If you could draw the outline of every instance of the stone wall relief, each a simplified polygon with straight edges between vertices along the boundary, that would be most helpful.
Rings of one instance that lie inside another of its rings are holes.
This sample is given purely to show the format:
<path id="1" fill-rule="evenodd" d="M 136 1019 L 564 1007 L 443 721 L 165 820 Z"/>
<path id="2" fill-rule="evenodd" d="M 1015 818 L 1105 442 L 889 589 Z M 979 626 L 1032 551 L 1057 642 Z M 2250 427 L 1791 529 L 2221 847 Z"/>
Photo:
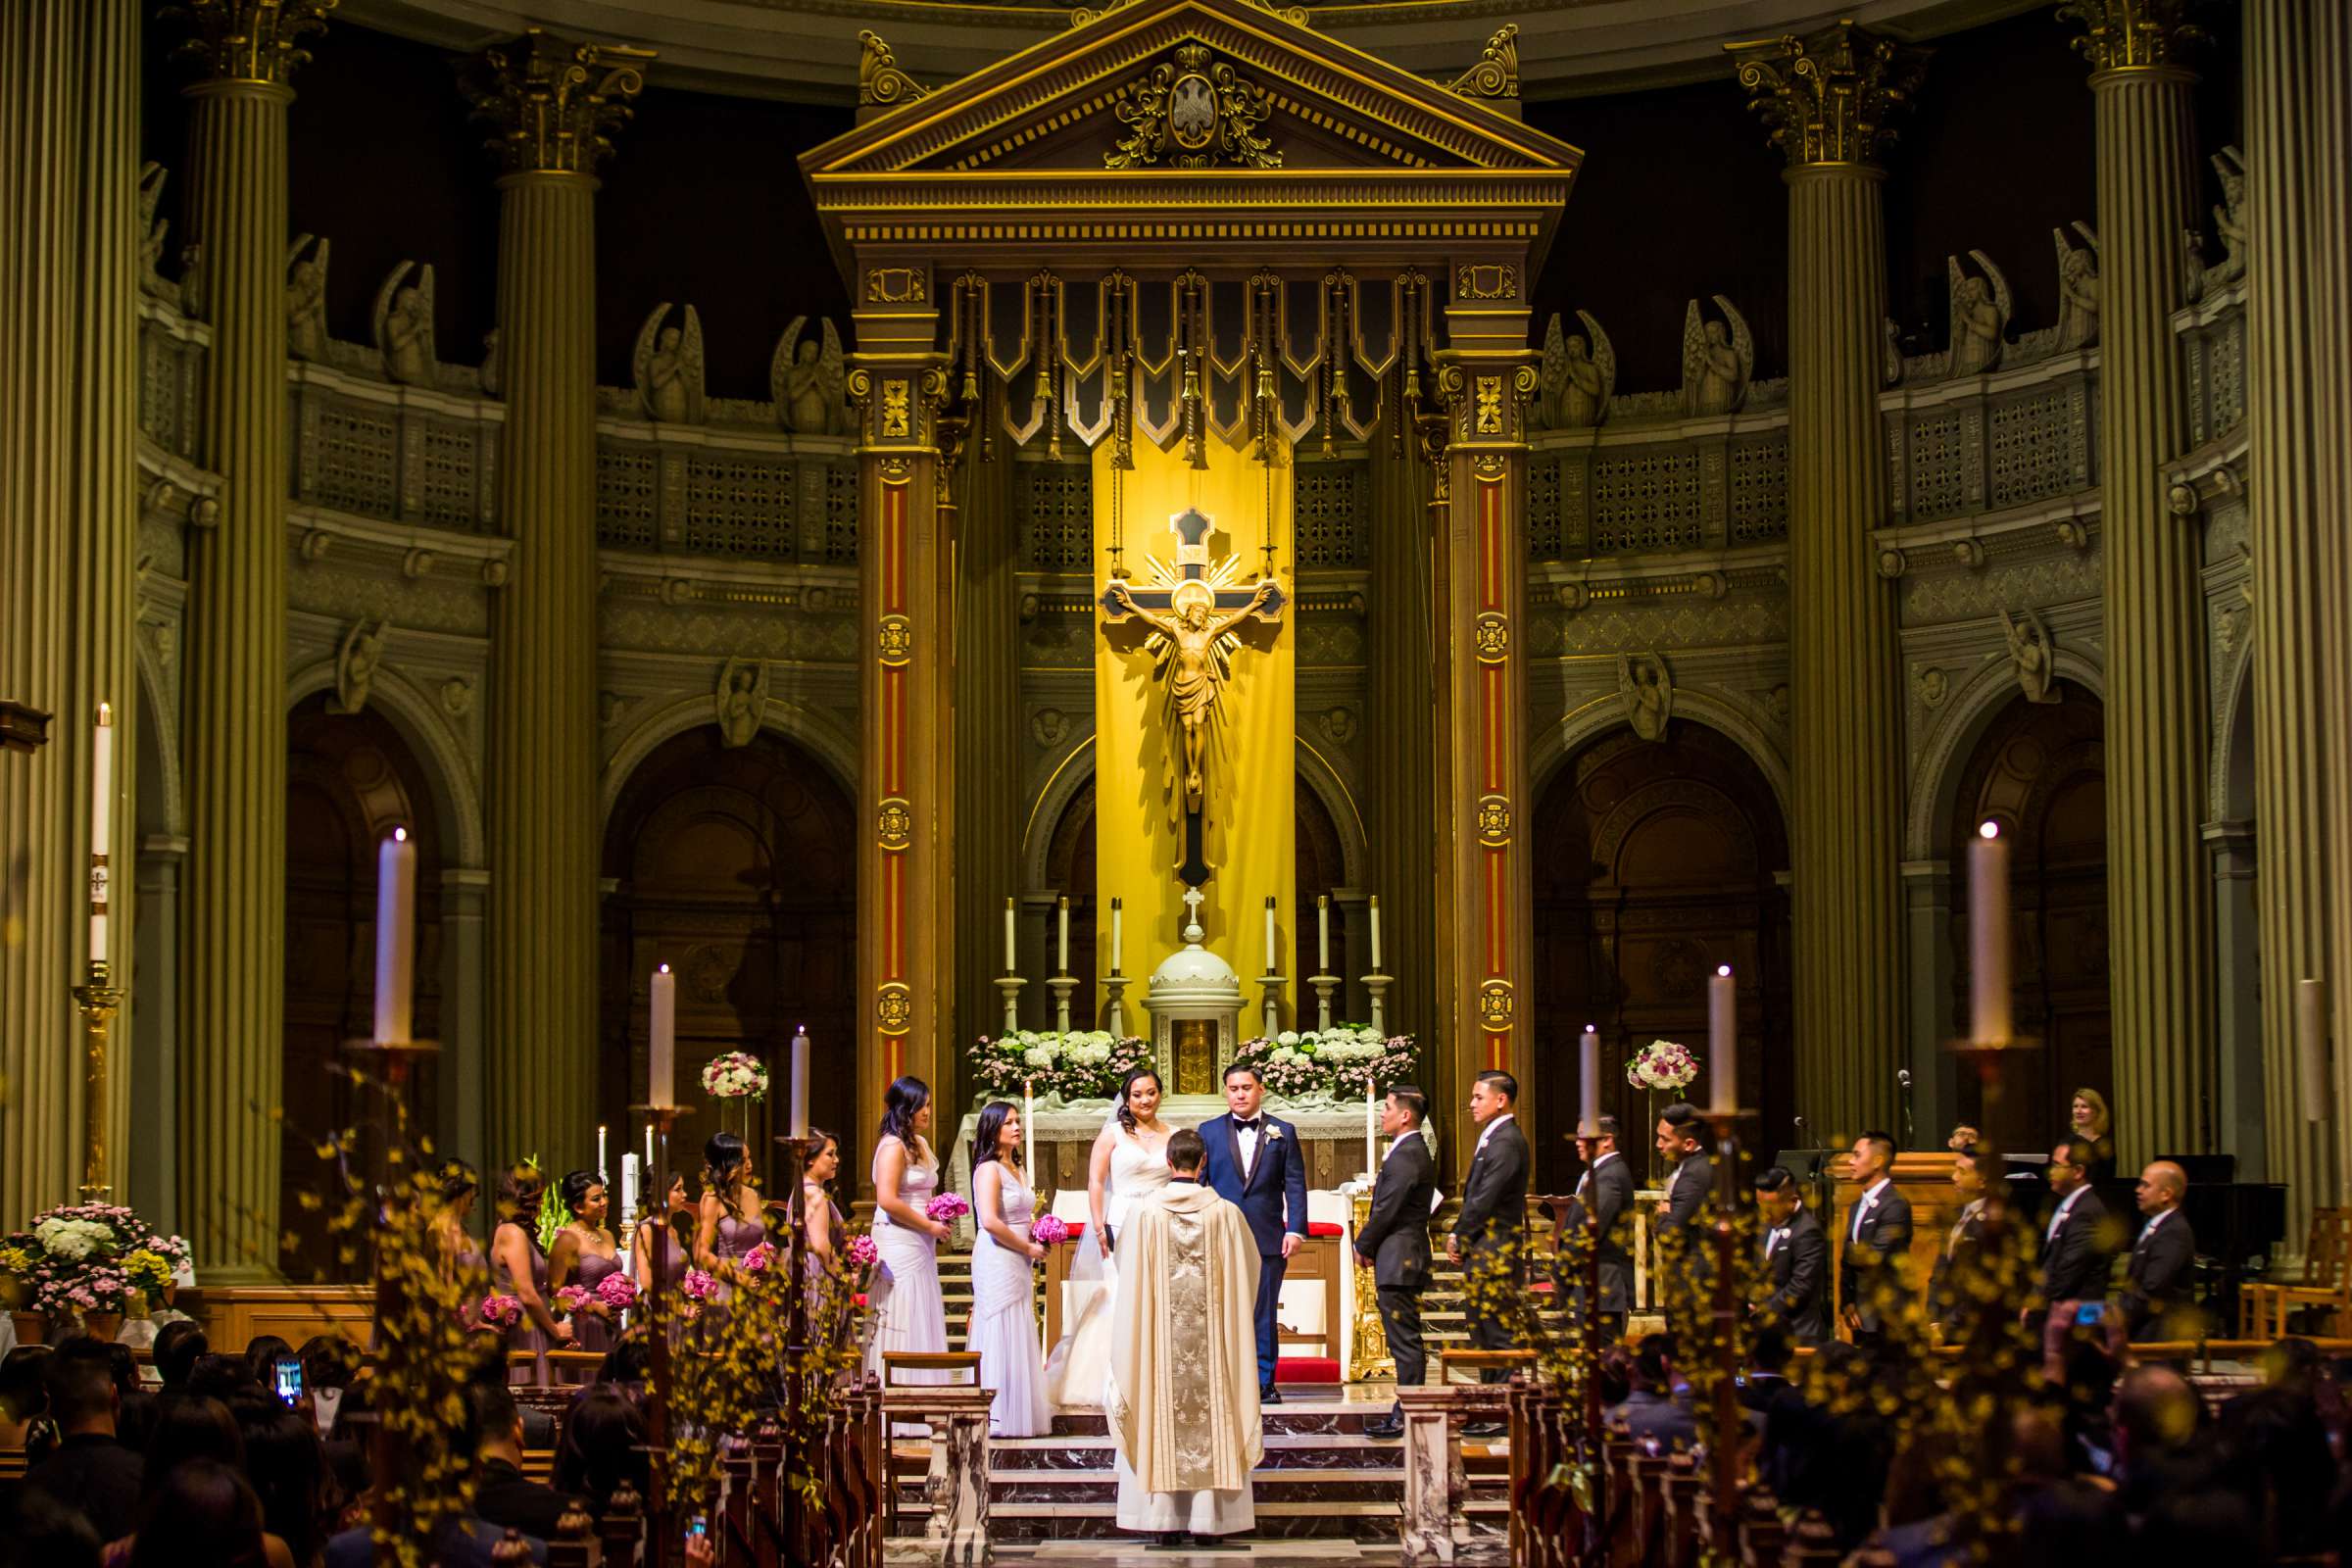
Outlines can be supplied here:
<path id="1" fill-rule="evenodd" d="M 1652 742 L 1663 738 L 1672 715 L 1674 697 L 1673 676 L 1664 659 L 1654 652 L 1634 655 L 1620 654 L 1617 659 L 1619 695 L 1627 720 L 1640 738 Z"/>
<path id="2" fill-rule="evenodd" d="M 1719 294 L 1712 297 L 1723 319 L 1703 318 L 1697 299 L 1688 302 L 1683 342 L 1683 410 L 1688 416 L 1711 416 L 1737 413 L 1745 401 L 1754 362 L 1754 344 L 1747 323 L 1728 298 Z"/>
<path id="3" fill-rule="evenodd" d="M 160 216 L 163 193 L 170 172 L 159 163 L 147 162 L 141 168 L 138 184 L 140 226 L 139 288 L 146 294 L 175 308 L 180 304 L 180 284 L 161 275 L 160 267 L 170 227 L 169 220 Z"/>
<path id="4" fill-rule="evenodd" d="M 664 301 L 648 315 L 637 335 L 632 360 L 637 408 L 645 417 L 662 424 L 701 424 L 705 416 L 705 368 L 704 340 L 698 313 L 690 303 L 683 310 L 683 328 L 664 324 L 672 306 Z"/>
<path id="5" fill-rule="evenodd" d="M 371 631 L 364 620 L 354 623 L 338 647 L 334 676 L 335 695 L 329 705 L 329 712 L 348 715 L 360 713 L 366 706 L 377 671 L 382 662 L 387 622 L 379 618 Z"/>
<path id="6" fill-rule="evenodd" d="M 2005 608 L 2000 614 L 2010 657 L 2022 690 L 2029 703 L 2051 704 L 2060 700 L 2052 690 L 2055 651 L 2049 630 L 2039 613 L 2029 606 L 2014 616 Z"/>
<path id="7" fill-rule="evenodd" d="M 1953 375 L 1977 375 L 1999 366 L 2014 302 L 2004 274 L 1981 249 L 1967 253 L 1981 270 L 1981 276 L 1966 273 L 1957 256 L 1947 256 L 1951 342 L 1949 351 Z"/>
<path id="8" fill-rule="evenodd" d="M 329 358 L 325 299 L 331 241 L 306 233 L 299 235 L 288 249 L 287 262 L 286 302 L 288 354 L 298 360 L 322 363 Z"/>
<path id="9" fill-rule="evenodd" d="M 1580 310 L 1576 313 L 1585 328 L 1584 333 L 1565 334 L 1561 316 L 1555 313 L 1548 319 L 1540 369 L 1540 395 L 1533 412 L 1539 427 L 1561 430 L 1591 428 L 1605 420 L 1617 377 L 1615 356 L 1607 335 L 1590 312 Z"/>
<path id="10" fill-rule="evenodd" d="M 2182 232 L 2187 264 L 2184 279 L 2186 299 L 2194 303 L 2210 290 L 2240 280 L 2246 274 L 2246 237 L 2243 212 L 2246 192 L 2243 157 L 2236 145 L 2227 145 L 2210 159 L 2223 186 L 2224 202 L 2211 209 L 2215 231 L 2225 250 L 2221 263 L 2207 266 L 2201 237 L 2193 227 Z"/>
<path id="11" fill-rule="evenodd" d="M 799 434 L 843 435 L 855 433 L 854 416 L 848 405 L 846 358 L 838 330 L 830 318 L 819 321 L 821 335 L 801 341 L 808 317 L 797 317 L 787 325 L 770 362 L 770 389 L 777 420 L 784 429 Z"/>
<path id="12" fill-rule="evenodd" d="M 769 671 L 765 660 L 731 657 L 722 669 L 715 694 L 716 719 L 725 748 L 747 747 L 757 735 L 764 718 L 769 693 Z"/>
<path id="13" fill-rule="evenodd" d="M 435 276 L 430 263 L 418 270 L 413 261 L 402 261 L 378 288 L 372 314 L 374 343 L 382 374 L 396 383 L 430 387 L 435 380 L 437 356 L 434 333 Z M 417 278 L 414 284 L 406 281 L 414 270 Z"/>

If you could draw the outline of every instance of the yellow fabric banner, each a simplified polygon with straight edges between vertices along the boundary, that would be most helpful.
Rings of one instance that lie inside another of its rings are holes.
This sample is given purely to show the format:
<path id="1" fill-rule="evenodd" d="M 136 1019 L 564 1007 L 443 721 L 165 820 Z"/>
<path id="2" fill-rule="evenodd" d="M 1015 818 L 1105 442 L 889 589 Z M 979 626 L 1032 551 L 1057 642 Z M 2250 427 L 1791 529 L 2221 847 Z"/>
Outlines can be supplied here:
<path id="1" fill-rule="evenodd" d="M 1263 992 L 1252 981 L 1267 970 L 1265 900 L 1275 899 L 1275 970 L 1288 974 L 1294 950 L 1296 631 L 1293 467 L 1287 447 L 1270 475 L 1254 456 L 1210 440 L 1205 470 L 1141 437 L 1132 445 L 1136 468 L 1116 476 L 1124 499 L 1124 564 L 1139 594 L 1158 580 L 1152 562 L 1177 571 L 1176 515 L 1197 509 L 1213 524 L 1206 547 L 1212 575 L 1230 569 L 1229 586 L 1246 593 L 1264 571 L 1268 543 L 1285 602 L 1277 625 L 1251 617 L 1237 625 L 1204 765 L 1204 944 L 1243 976 L 1243 1039 L 1262 1029 Z M 1108 624 L 1098 602 L 1110 581 L 1114 533 L 1112 444 L 1107 438 L 1094 450 L 1097 973 L 1109 972 L 1112 897 L 1125 901 L 1123 970 L 1136 981 L 1128 996 L 1127 1029 L 1148 1035 L 1142 1004 L 1151 971 L 1181 943 L 1184 888 L 1175 870 L 1184 858 L 1182 747 L 1167 685 L 1140 624 Z M 1285 986 L 1282 1028 L 1296 1027 L 1296 975 Z"/>

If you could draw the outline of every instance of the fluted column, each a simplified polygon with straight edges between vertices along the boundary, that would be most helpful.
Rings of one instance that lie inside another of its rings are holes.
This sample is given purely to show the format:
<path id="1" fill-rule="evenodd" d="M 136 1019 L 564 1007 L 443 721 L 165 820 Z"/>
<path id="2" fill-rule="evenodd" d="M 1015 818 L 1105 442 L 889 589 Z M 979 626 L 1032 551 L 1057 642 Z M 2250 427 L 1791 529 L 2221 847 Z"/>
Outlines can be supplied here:
<path id="1" fill-rule="evenodd" d="M 2248 490 L 2255 601 L 2252 671 L 2256 759 L 2256 872 L 2268 1179 L 2289 1185 L 2289 1239 L 2302 1237 L 2310 1207 L 2335 1202 L 2346 1165 L 2341 1117 L 2313 1122 L 2298 1070 L 2295 1006 L 2298 982 L 2328 976 L 2331 868 L 2342 824 L 2328 820 L 2328 748 L 2345 715 L 2329 699 L 2328 662 L 2311 657 L 2328 639 L 2329 563 L 2349 516 L 2341 417 L 2344 404 L 2323 387 L 2342 384 L 2340 345 L 2319 337 L 2321 314 L 2338 312 L 2346 288 L 2342 161 L 2352 157 L 2339 0 L 2250 0 L 2245 10 L 2248 264 L 2247 345 Z M 2322 57 L 2330 35 L 2339 54 L 2332 66 Z"/>
<path id="2" fill-rule="evenodd" d="M 189 855 L 182 922 L 179 1182 L 181 1225 L 212 1281 L 273 1277 L 278 1259 L 279 1139 L 269 1113 L 280 1103 L 283 1019 L 287 420 L 284 292 L 289 80 L 333 0 L 196 0 L 184 9 L 196 28 L 206 76 L 186 90 L 191 101 L 188 239 L 201 247 L 203 289 L 190 306 L 214 330 L 203 364 L 203 466 L 220 475 L 218 525 L 191 533 L 186 682 Z"/>
<path id="3" fill-rule="evenodd" d="M 1001 1030 L 1003 994 L 994 983 L 1003 966 L 1001 932 L 1004 899 L 1020 894 L 1025 744 L 1019 698 L 1019 523 L 1012 505 L 1013 466 L 1010 450 L 999 445 L 984 463 L 973 453 L 951 481 L 956 496 L 955 708 L 966 720 L 957 726 L 954 775 L 957 844 L 955 901 L 958 926 L 976 938 L 958 946 L 952 1045 Z M 1103 995 L 1074 998 L 1073 1024 L 1093 1028 Z M 975 416 L 984 427 L 999 416 L 1001 392 L 982 379 L 987 406 Z M 968 1087 L 943 1084 L 935 1087 L 951 1103 L 963 1104 Z M 1143 1015 L 1131 1003 L 1126 1026 L 1140 1031 Z M 1096 911 L 1098 926 L 1108 922 L 1107 908 Z M 960 1059 L 953 1050 L 944 1062 Z"/>
<path id="4" fill-rule="evenodd" d="M 2216 1088 L 2211 882 L 2200 838 L 2204 795 L 2206 654 L 2199 533 L 2168 511 L 2163 466 L 2182 454 L 2186 435 L 2184 381 L 2170 318 L 2182 302 L 2183 235 L 2193 204 L 2193 74 L 2180 65 L 2181 0 L 2080 0 L 2059 10 L 2085 25 L 2078 46 L 2093 66 L 2101 285 L 2100 453 L 2106 666 L 2107 804 L 2114 1099 L 2119 1158 L 2127 1165 L 2162 1154 L 2211 1148 Z"/>
<path id="5" fill-rule="evenodd" d="M 0 244 L 0 695 L 52 713 L 49 744 L 29 755 L 0 758 L 0 1214 L 22 1217 L 74 1195 L 81 1170 L 83 1055 L 71 987 L 84 978 L 89 955 L 85 914 L 93 719 L 99 702 L 112 703 L 116 721 L 110 912 L 116 984 L 129 975 L 131 848 L 136 708 L 131 687 L 131 545 L 135 526 L 135 254 L 139 21 L 136 0 L 95 0 L 72 8 L 17 0 L 0 10 L 0 75 L 10 86 L 0 123 L 0 187 L 16 220 Z M 128 1004 L 114 1025 L 109 1178 L 119 1194 L 124 1187 Z"/>
<path id="6" fill-rule="evenodd" d="M 2314 392 L 2321 429 L 2340 432 L 2324 453 L 2328 462 L 2312 525 L 2322 545 L 2318 569 L 2325 586 L 2320 659 L 2328 672 L 2325 693 L 2331 715 L 2325 729 L 2325 809 L 2329 919 L 2328 978 L 2335 1049 L 2330 1125 L 2336 1142 L 2336 1186 L 2312 1198 L 2314 1207 L 2341 1204 L 2346 1174 L 2352 1172 L 2352 1125 L 2343 1112 L 2352 1102 L 2352 728 L 2342 717 L 2352 710 L 2352 452 L 2339 436 L 2352 420 L 2352 361 L 2340 354 L 2315 367 Z M 2308 267 L 2328 285 L 2319 290 L 2310 330 L 2341 345 L 2352 330 L 2352 165 L 2344 145 L 2345 126 L 2352 114 L 2352 15 L 2322 0 L 2312 0 L 2317 19 L 2311 59 L 2309 111 L 2320 128 L 2307 130 L 2319 178 L 2310 188 Z"/>
<path id="7" fill-rule="evenodd" d="M 566 42 L 533 28 L 511 46 L 484 52 L 466 87 L 477 117 L 491 126 L 501 173 L 498 307 L 506 411 L 499 466 L 499 514 L 516 542 L 508 580 L 494 598 L 487 765 L 488 899 L 484 1073 L 489 1161 L 502 1164 L 532 1155 L 558 1171 L 589 1154 L 597 1014 L 597 549 L 595 533 L 595 168 L 642 83 L 644 52 Z"/>
<path id="8" fill-rule="evenodd" d="M 1893 136 L 1887 121 L 1907 100 L 1924 70 L 1926 54 L 1843 22 L 1809 35 L 1734 46 L 1740 81 L 1786 156 L 1789 204 L 1789 559 L 1791 644 L 1793 937 L 1798 1110 L 1837 1140 L 1893 1121 L 1892 1078 L 1903 1053 L 1905 966 L 1899 898 L 1901 761 L 1892 589 L 1877 572 L 1870 533 L 1887 518 L 1887 463 L 1878 398 L 1882 383 L 1886 259 L 1879 152 Z"/>
<path id="9" fill-rule="evenodd" d="M 1381 783 L 1367 793 L 1372 894 L 1382 898 L 1382 967 L 1396 979 L 1387 996 L 1385 1019 L 1390 1030 L 1435 1044 L 1441 1004 L 1436 948 L 1433 860 L 1439 794 L 1433 661 L 1433 594 L 1429 480 L 1417 446 L 1409 441 L 1375 440 L 1371 460 L 1371 556 L 1379 610 L 1367 618 L 1370 695 L 1366 710 L 1367 776 Z M 1348 926 L 1351 955 L 1359 921 L 1351 908 Z M 1400 372 L 1384 395 L 1401 398 Z"/>

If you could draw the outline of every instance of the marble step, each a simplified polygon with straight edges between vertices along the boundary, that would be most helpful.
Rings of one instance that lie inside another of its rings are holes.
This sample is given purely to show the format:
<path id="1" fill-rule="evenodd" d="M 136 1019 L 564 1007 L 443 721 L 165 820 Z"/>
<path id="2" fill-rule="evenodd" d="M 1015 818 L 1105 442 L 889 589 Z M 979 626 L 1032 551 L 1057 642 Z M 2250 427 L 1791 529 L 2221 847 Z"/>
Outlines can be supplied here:
<path id="1" fill-rule="evenodd" d="M 1395 1544 L 1400 1533 L 1399 1500 L 1350 1501 L 1267 1498 L 1261 1491 L 1253 1499 L 1255 1523 L 1252 1540 L 1348 1540 L 1364 1544 Z M 1114 1499 L 1096 1502 L 991 1502 L 989 1521 L 990 1539 L 1000 1543 L 1052 1540 L 1102 1540 L 1119 1536 Z M 1473 1532 L 1498 1539 L 1507 1531 L 1509 1500 L 1499 1494 L 1482 1497 L 1474 1493 L 1463 1504 Z M 921 1515 L 902 1511 L 897 1530 L 902 1537 L 921 1535 Z"/>
<path id="2" fill-rule="evenodd" d="M 1320 1473 L 1361 1472 L 1394 1478 L 1401 1475 L 1403 1456 L 1401 1441 L 1370 1439 L 1357 1434 L 1269 1434 L 1263 1438 L 1263 1454 L 1256 1474 L 1262 1476 L 1276 1472 Z M 991 1476 L 1001 1481 L 1109 1473 L 1114 1467 L 1113 1441 L 1106 1437 L 1050 1437 L 991 1440 Z"/>

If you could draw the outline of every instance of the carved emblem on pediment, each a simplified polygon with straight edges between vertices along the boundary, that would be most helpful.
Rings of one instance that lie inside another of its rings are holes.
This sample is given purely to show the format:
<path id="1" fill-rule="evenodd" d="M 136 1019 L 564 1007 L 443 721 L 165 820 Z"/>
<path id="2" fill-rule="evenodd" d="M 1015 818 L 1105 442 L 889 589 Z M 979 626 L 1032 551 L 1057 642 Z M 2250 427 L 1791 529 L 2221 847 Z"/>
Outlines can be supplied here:
<path id="1" fill-rule="evenodd" d="M 1144 169 L 1164 163 L 1176 169 L 1203 169 L 1225 164 L 1253 169 L 1279 169 L 1283 157 L 1257 129 L 1270 112 L 1264 89 L 1239 74 L 1230 63 L 1212 61 L 1209 49 L 1196 40 L 1180 44 L 1172 61 L 1163 61 L 1120 91 L 1112 112 L 1129 132 L 1103 157 L 1106 169 Z"/>

